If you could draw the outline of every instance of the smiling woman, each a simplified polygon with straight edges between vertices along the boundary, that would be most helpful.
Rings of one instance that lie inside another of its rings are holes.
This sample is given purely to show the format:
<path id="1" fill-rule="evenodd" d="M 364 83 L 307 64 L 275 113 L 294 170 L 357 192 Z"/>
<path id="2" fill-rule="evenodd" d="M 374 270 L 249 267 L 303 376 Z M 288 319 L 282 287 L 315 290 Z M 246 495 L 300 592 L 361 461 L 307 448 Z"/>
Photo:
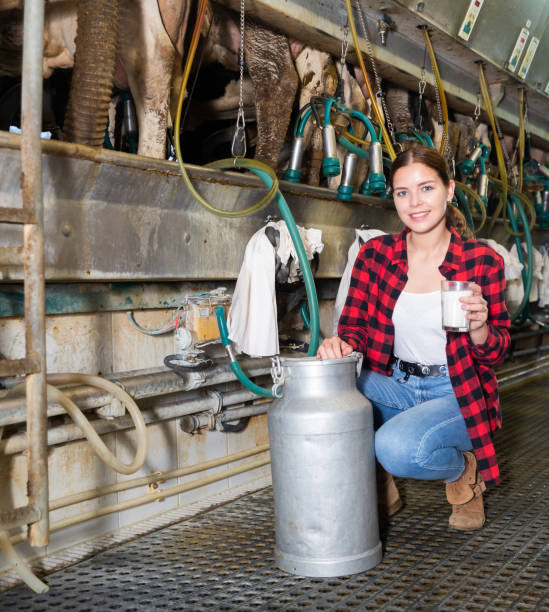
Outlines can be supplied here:
<path id="1" fill-rule="evenodd" d="M 454 182 L 450 181 L 448 187 L 444 184 L 436 171 L 421 163 L 414 163 L 409 166 L 402 167 L 398 173 L 398 182 L 394 188 L 394 201 L 397 212 L 403 223 L 418 233 L 424 233 L 430 231 L 439 224 L 445 225 L 447 204 L 453 198 Z"/>
<path id="2" fill-rule="evenodd" d="M 455 185 L 454 181 L 450 179 L 449 170 L 445 160 L 436 150 L 426 147 L 412 147 L 397 157 L 391 168 L 390 183 L 393 188 L 394 200 L 397 211 L 403 223 L 412 229 L 409 223 L 419 216 L 420 212 L 427 213 L 417 208 L 413 212 L 414 204 L 422 204 L 429 210 L 430 206 L 436 206 L 442 204 L 443 213 L 441 219 L 445 218 L 447 225 L 454 226 L 461 236 L 471 237 L 471 233 L 461 212 L 450 203 L 453 197 Z M 403 218 L 400 211 L 403 203 L 408 203 L 409 210 L 414 216 Z M 398 180 L 395 183 L 395 176 L 400 169 Z M 415 187 L 416 193 L 412 193 Z"/>
<path id="3" fill-rule="evenodd" d="M 503 261 L 493 250 L 469 237 L 464 218 L 450 203 L 454 189 L 446 162 L 435 150 L 425 147 L 414 147 L 398 155 L 392 166 L 390 178 L 397 213 L 406 227 L 400 234 L 379 236 L 365 243 L 356 259 L 348 294 L 338 327 L 338 335 L 325 340 L 319 348 L 318 359 L 340 358 L 355 350 L 364 353 L 364 367 L 357 386 L 373 403 L 376 432 L 375 445 L 379 466 L 378 481 L 381 510 L 390 515 L 399 510 L 402 504 L 392 476 L 445 481 L 447 500 L 454 506 L 449 521 L 450 527 L 463 530 L 479 529 L 485 522 L 482 494 L 485 488 L 499 483 L 499 473 L 492 441 L 493 434 L 502 425 L 494 366 L 502 360 L 509 344 L 509 317 L 505 308 Z M 441 282 L 445 280 L 468 281 L 472 294 L 459 299 L 470 325 L 467 332 L 444 331 L 441 320 Z"/>

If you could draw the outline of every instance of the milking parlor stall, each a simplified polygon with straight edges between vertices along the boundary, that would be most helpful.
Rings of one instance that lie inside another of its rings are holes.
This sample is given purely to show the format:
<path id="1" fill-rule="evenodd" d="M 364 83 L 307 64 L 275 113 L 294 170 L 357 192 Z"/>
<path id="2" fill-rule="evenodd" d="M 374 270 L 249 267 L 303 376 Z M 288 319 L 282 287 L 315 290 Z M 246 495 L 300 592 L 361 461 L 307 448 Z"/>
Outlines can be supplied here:
<path id="1" fill-rule="evenodd" d="M 548 609 L 546 568 L 542 570 L 548 458 L 539 439 L 547 424 L 549 298 L 549 1 L 505 0 L 225 0 L 0 0 L 0 609 L 190 609 L 447 609 L 452 591 L 472 582 L 455 609 Z M 406 481 L 403 511 L 389 518 L 378 513 L 372 406 L 355 388 L 363 357 L 356 352 L 340 360 L 316 360 L 319 343 L 336 333 L 357 252 L 373 236 L 402 231 L 388 180 L 394 156 L 414 145 L 434 148 L 445 157 L 456 184 L 453 200 L 475 238 L 486 242 L 504 258 L 511 345 L 497 371 L 505 425 L 500 436 L 502 485 L 486 493 L 487 525 L 473 535 L 449 531 L 441 483 Z M 485 580 L 464 561 L 479 552 Z"/>

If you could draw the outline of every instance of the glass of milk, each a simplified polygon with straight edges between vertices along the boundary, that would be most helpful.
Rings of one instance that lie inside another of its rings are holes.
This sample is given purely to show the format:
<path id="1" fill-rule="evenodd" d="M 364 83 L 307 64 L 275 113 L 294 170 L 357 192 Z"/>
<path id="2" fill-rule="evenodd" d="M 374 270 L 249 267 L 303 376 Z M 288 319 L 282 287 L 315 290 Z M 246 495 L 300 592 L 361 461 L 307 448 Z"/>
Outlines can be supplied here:
<path id="1" fill-rule="evenodd" d="M 469 331 L 469 321 L 466 317 L 468 311 L 462 309 L 462 304 L 459 300 L 463 297 L 472 295 L 472 289 L 469 288 L 469 282 L 465 281 L 455 281 L 441 280 L 441 287 L 442 317 L 442 325 L 444 330 L 456 332 L 465 332 Z"/>

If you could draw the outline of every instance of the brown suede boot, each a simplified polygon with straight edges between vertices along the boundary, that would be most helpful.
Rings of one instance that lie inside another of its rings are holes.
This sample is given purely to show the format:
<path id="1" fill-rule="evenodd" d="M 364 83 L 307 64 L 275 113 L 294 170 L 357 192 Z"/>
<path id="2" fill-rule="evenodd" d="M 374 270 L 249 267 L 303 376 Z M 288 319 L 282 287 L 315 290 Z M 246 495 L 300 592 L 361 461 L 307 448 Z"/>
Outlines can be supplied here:
<path id="1" fill-rule="evenodd" d="M 379 516 L 384 517 L 389 517 L 394 515 L 402 508 L 403 504 L 402 500 L 400 496 L 392 475 L 385 470 L 377 461 L 376 464 L 376 472 Z"/>
<path id="2" fill-rule="evenodd" d="M 465 469 L 461 476 L 454 482 L 446 483 L 446 493 L 448 501 L 452 506 L 453 510 L 449 520 L 449 526 L 454 529 L 467 531 L 479 529 L 483 526 L 485 519 L 482 494 L 486 487 L 477 469 L 477 461 L 473 452 L 468 451 L 463 452 L 465 463 Z"/>

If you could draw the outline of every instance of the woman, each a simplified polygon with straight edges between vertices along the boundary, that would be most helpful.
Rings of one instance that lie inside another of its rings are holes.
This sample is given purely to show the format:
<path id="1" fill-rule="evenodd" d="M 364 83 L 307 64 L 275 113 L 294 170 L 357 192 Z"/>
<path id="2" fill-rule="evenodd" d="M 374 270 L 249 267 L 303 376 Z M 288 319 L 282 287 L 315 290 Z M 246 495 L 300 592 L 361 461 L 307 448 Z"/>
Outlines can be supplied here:
<path id="1" fill-rule="evenodd" d="M 337 336 L 324 340 L 317 353 L 320 359 L 340 358 L 355 350 L 364 353 L 363 371 L 357 383 L 358 388 L 373 402 L 376 458 L 386 471 L 378 481 L 383 487 L 382 499 L 390 516 L 402 506 L 392 476 L 445 481 L 447 497 L 453 508 L 449 521 L 451 527 L 463 530 L 479 529 L 485 522 L 482 493 L 486 488 L 499 483 L 499 473 L 492 441 L 493 434 L 502 425 L 494 366 L 502 360 L 509 345 L 509 317 L 504 304 L 504 263 L 492 249 L 470 238 L 462 215 L 450 203 L 455 189 L 446 162 L 435 150 L 425 147 L 414 147 L 402 153 L 393 162 L 390 179 L 397 213 L 406 227 L 402 233 L 372 238 L 362 247 L 355 262 L 348 295 L 339 323 Z M 472 295 L 460 300 L 469 320 L 469 332 L 444 332 L 441 322 L 441 279 L 471 281 Z"/>

